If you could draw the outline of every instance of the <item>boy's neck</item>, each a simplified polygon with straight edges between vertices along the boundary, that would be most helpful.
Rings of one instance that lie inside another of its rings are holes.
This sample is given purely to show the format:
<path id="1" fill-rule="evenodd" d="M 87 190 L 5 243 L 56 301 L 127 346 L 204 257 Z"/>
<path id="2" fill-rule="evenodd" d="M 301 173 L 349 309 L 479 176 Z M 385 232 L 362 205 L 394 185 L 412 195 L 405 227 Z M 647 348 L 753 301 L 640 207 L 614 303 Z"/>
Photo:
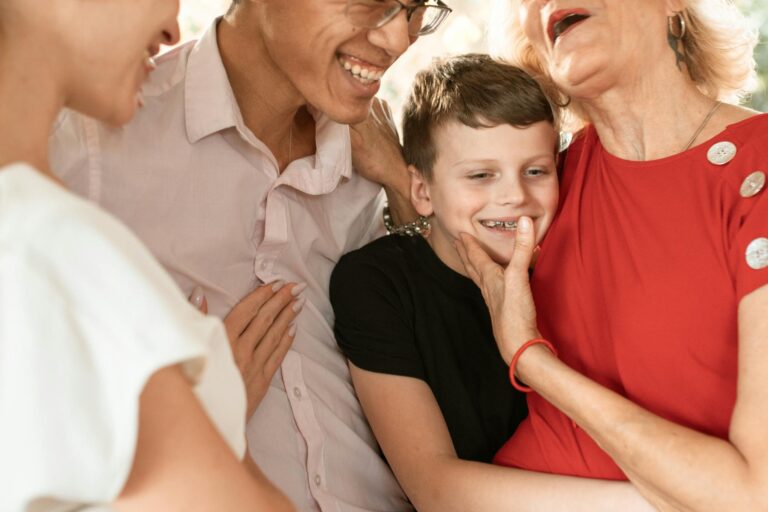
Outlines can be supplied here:
<path id="1" fill-rule="evenodd" d="M 455 272 L 465 277 L 469 278 L 452 240 L 449 240 L 436 230 L 440 229 L 435 226 L 433 221 L 431 234 L 425 239 L 437 257 L 449 268 Z"/>

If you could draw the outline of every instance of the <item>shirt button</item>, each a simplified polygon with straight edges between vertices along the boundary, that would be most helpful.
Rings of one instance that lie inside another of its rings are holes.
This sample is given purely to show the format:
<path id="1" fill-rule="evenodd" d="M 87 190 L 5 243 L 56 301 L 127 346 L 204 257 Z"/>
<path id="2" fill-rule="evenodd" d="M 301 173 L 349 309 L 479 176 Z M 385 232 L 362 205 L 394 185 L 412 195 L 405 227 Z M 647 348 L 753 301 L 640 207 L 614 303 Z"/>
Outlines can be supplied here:
<path id="1" fill-rule="evenodd" d="M 299 387 L 298 386 L 293 388 L 293 392 L 294 396 L 298 399 L 301 399 L 302 397 L 302 393 Z"/>
<path id="2" fill-rule="evenodd" d="M 768 238 L 757 238 L 748 245 L 746 252 L 746 260 L 749 267 L 753 269 L 758 270 L 768 267 Z"/>
<path id="3" fill-rule="evenodd" d="M 315 485 L 319 487 L 321 485 L 322 481 L 321 477 L 318 473 L 316 476 L 315 474 L 314 481 Z"/>
<path id="4" fill-rule="evenodd" d="M 735 157 L 737 150 L 736 146 L 731 142 L 727 141 L 724 141 L 713 144 L 708 150 L 707 155 L 709 162 L 715 165 L 724 165 L 731 161 Z"/>
<path id="5" fill-rule="evenodd" d="M 744 198 L 749 198 L 756 195 L 764 188 L 766 180 L 765 172 L 760 171 L 756 171 L 746 177 L 741 186 L 740 191 L 740 195 Z"/>
<path id="6" fill-rule="evenodd" d="M 268 268 L 269 264 L 267 260 L 262 260 L 259 265 L 261 270 L 266 271 Z"/>

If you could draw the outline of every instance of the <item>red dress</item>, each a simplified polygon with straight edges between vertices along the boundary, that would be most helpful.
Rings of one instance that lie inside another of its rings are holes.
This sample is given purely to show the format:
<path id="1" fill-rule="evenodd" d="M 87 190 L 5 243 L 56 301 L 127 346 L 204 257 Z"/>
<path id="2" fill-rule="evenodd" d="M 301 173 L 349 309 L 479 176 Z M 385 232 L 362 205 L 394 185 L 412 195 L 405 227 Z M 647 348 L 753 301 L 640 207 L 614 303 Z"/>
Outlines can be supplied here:
<path id="1" fill-rule="evenodd" d="M 532 284 L 542 336 L 554 342 L 564 363 L 665 419 L 720 438 L 727 438 L 736 395 L 737 373 L 737 306 L 741 298 L 768 282 L 768 252 L 768 183 L 759 192 L 760 176 L 755 170 L 768 174 L 768 115 L 760 115 L 733 125 L 709 141 L 678 155 L 649 162 L 624 161 L 605 152 L 593 128 L 588 126 L 568 151 L 561 187 L 561 204 L 538 261 Z M 529 394 L 529 417 L 498 453 L 495 463 L 543 472 L 623 480 L 624 474 L 590 437 L 538 394 Z M 731 161 L 718 166 L 710 161 L 709 148 L 721 142 L 719 159 Z M 749 246 L 752 266 L 746 263 Z"/>

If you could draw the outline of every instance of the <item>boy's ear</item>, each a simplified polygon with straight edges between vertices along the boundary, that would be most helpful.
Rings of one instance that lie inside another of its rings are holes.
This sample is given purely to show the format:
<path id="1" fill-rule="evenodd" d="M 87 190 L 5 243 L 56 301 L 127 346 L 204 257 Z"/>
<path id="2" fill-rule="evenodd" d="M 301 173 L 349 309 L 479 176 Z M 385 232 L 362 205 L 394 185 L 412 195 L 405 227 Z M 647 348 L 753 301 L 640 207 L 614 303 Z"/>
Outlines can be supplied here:
<path id="1" fill-rule="evenodd" d="M 433 214 L 433 209 L 430 196 L 429 185 L 421 171 L 412 165 L 408 165 L 408 169 L 411 179 L 411 201 L 418 214 L 427 217 Z"/>

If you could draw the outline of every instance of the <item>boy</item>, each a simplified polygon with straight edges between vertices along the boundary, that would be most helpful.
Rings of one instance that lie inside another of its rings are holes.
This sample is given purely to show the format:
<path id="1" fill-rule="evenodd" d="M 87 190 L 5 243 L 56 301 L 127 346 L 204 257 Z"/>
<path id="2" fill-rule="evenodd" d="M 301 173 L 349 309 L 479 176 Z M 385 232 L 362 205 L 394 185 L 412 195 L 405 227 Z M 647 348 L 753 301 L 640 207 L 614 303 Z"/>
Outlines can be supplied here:
<path id="1" fill-rule="evenodd" d="M 519 69 L 473 53 L 437 63 L 418 75 L 404 113 L 404 153 L 412 176 L 411 201 L 419 214 L 430 218 L 431 228 L 427 237 L 383 237 L 343 257 L 331 276 L 331 299 L 336 315 L 335 330 L 338 344 L 349 360 L 353 383 L 370 424 L 401 485 L 417 509 L 440 509 L 441 499 L 468 500 L 466 509 L 472 509 L 471 480 L 483 474 L 461 463 L 468 461 L 490 462 L 497 449 L 508 439 L 527 412 L 524 397 L 513 390 L 492 334 L 490 316 L 479 290 L 468 277 L 453 244 L 461 232 L 472 234 L 499 263 L 506 264 L 511 256 L 518 217 L 530 217 L 539 236 L 544 235 L 556 211 L 558 198 L 556 166 L 556 119 L 550 104 L 536 81 Z M 445 473 L 446 455 L 459 469 Z M 450 478 L 435 478 L 435 474 L 460 476 L 460 487 Z"/>

